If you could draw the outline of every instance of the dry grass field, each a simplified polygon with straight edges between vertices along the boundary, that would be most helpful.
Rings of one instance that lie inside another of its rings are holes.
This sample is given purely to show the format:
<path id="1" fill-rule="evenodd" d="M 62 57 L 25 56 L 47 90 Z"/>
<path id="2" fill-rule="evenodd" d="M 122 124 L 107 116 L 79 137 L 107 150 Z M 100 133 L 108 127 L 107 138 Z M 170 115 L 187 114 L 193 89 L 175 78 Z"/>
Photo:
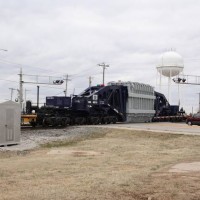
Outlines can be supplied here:
<path id="1" fill-rule="evenodd" d="M 178 163 L 187 162 L 200 161 L 200 136 L 195 136 L 175 135 L 138 131 L 110 129 L 102 129 L 103 133 L 99 135 L 94 133 L 88 139 L 79 139 L 75 141 L 68 141 L 49 143 L 37 149 L 31 151 L 13 152 L 0 152 L 0 199 L 3 200 L 41 200 L 83 200 L 94 199 L 125 200 L 129 199 L 136 200 L 200 200 L 200 172 L 173 173 L 168 171 L 172 166 Z"/>

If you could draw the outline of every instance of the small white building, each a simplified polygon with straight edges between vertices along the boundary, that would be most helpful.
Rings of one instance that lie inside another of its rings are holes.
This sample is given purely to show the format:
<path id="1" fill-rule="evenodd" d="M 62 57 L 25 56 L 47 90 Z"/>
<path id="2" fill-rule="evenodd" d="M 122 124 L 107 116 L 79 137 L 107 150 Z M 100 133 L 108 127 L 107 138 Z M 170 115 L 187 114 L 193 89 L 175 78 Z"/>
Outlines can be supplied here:
<path id="1" fill-rule="evenodd" d="M 0 146 L 3 145 L 17 144 L 20 143 L 20 138 L 21 132 L 20 125 L 21 117 L 21 113 L 20 104 L 12 101 L 6 101 L 8 102 L 0 103 Z"/>

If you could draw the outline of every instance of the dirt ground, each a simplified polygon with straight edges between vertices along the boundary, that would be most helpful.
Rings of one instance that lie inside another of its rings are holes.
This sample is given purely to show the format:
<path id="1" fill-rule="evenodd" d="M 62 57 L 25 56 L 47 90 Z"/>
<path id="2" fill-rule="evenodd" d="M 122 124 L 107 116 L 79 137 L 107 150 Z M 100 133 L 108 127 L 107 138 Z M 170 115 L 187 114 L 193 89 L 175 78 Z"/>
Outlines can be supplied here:
<path id="1" fill-rule="evenodd" d="M 109 129 L 100 129 L 96 128 L 91 136 L 86 139 L 80 139 L 72 141 L 60 141 L 43 144 L 41 147 L 34 150 L 20 151 L 4 151 L 0 152 L 0 199 L 7 200 L 33 200 L 38 199 L 47 200 L 82 200 L 91 199 L 102 200 L 106 199 L 111 200 L 126 200 L 130 199 L 135 200 L 200 200 L 200 170 L 179 171 L 173 172 L 173 168 L 176 164 L 183 163 L 198 163 L 200 160 L 200 136 L 174 135 L 166 133 L 153 133 L 142 131 Z"/>

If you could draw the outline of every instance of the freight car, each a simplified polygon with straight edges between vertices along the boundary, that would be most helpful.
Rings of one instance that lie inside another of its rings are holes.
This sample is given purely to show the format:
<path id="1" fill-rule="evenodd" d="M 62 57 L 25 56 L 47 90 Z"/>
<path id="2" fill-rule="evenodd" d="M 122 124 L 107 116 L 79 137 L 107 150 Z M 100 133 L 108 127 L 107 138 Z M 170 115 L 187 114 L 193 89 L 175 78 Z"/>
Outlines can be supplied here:
<path id="1" fill-rule="evenodd" d="M 154 105 L 155 115 L 152 119 L 153 122 L 163 122 L 167 121 L 174 122 L 181 122 L 186 120 L 186 117 L 185 112 L 182 107 L 179 111 L 179 106 L 177 105 L 170 105 L 166 98 L 163 94 L 160 93 L 155 91 L 154 93 L 155 95 L 155 100 Z"/>
<path id="2" fill-rule="evenodd" d="M 30 114 L 34 108 L 37 114 L 36 121 L 29 122 L 34 126 L 38 125 L 47 126 L 63 126 L 77 124 L 106 124 L 120 122 L 150 122 L 164 115 L 168 116 L 172 114 L 175 116 L 179 109 L 178 106 L 170 106 L 164 95 L 154 91 L 153 87 L 149 85 L 135 82 L 111 82 L 106 86 L 100 85 L 89 87 L 80 94 L 72 97 L 46 97 L 46 105 L 39 108 L 33 107 L 29 101 L 27 104 L 27 114 Z"/>

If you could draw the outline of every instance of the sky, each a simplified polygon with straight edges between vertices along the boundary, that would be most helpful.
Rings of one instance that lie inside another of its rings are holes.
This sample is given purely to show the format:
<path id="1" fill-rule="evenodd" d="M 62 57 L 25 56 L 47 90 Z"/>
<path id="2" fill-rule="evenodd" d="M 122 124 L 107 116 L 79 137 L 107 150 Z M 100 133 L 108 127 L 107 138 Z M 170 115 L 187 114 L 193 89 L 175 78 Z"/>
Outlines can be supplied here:
<path id="1" fill-rule="evenodd" d="M 49 76 L 52 76 L 51 81 L 55 79 L 61 79 L 68 74 L 70 81 L 68 81 L 68 95 L 73 94 L 78 94 L 89 86 L 89 77 L 92 76 L 92 85 L 94 85 L 102 83 L 102 68 L 98 64 L 104 62 L 109 65 L 105 73 L 105 82 L 114 81 L 127 81 L 138 82 L 152 85 L 156 91 L 160 90 L 158 83 L 158 78 L 156 67 L 160 55 L 168 50 L 173 49 L 183 57 L 184 61 L 184 74 L 200 76 L 200 25 L 199 21 L 200 15 L 200 1 L 194 0 L 104 0 L 99 1 L 95 0 L 24 0 L 18 1 L 14 0 L 0 0 L 0 49 L 6 49 L 7 51 L 0 50 L 0 87 L 1 91 L 0 102 L 11 99 L 11 91 L 9 88 L 19 89 L 19 73 L 21 67 L 23 74 L 23 80 L 29 82 L 49 82 Z M 188 85 L 180 85 L 181 101 L 181 105 L 188 112 L 196 112 L 199 107 L 199 98 L 200 86 Z M 64 95 L 65 83 L 61 85 L 40 85 L 40 103 L 44 102 L 46 96 Z M 37 84 L 31 84 L 25 83 L 23 86 L 26 91 L 26 99 L 30 99 L 36 104 Z M 177 91 L 177 85 L 172 83 L 171 100 L 170 104 L 178 104 Z M 163 79 L 162 91 L 167 97 L 167 79 Z M 17 90 L 13 91 L 13 99 L 17 99 Z"/>

